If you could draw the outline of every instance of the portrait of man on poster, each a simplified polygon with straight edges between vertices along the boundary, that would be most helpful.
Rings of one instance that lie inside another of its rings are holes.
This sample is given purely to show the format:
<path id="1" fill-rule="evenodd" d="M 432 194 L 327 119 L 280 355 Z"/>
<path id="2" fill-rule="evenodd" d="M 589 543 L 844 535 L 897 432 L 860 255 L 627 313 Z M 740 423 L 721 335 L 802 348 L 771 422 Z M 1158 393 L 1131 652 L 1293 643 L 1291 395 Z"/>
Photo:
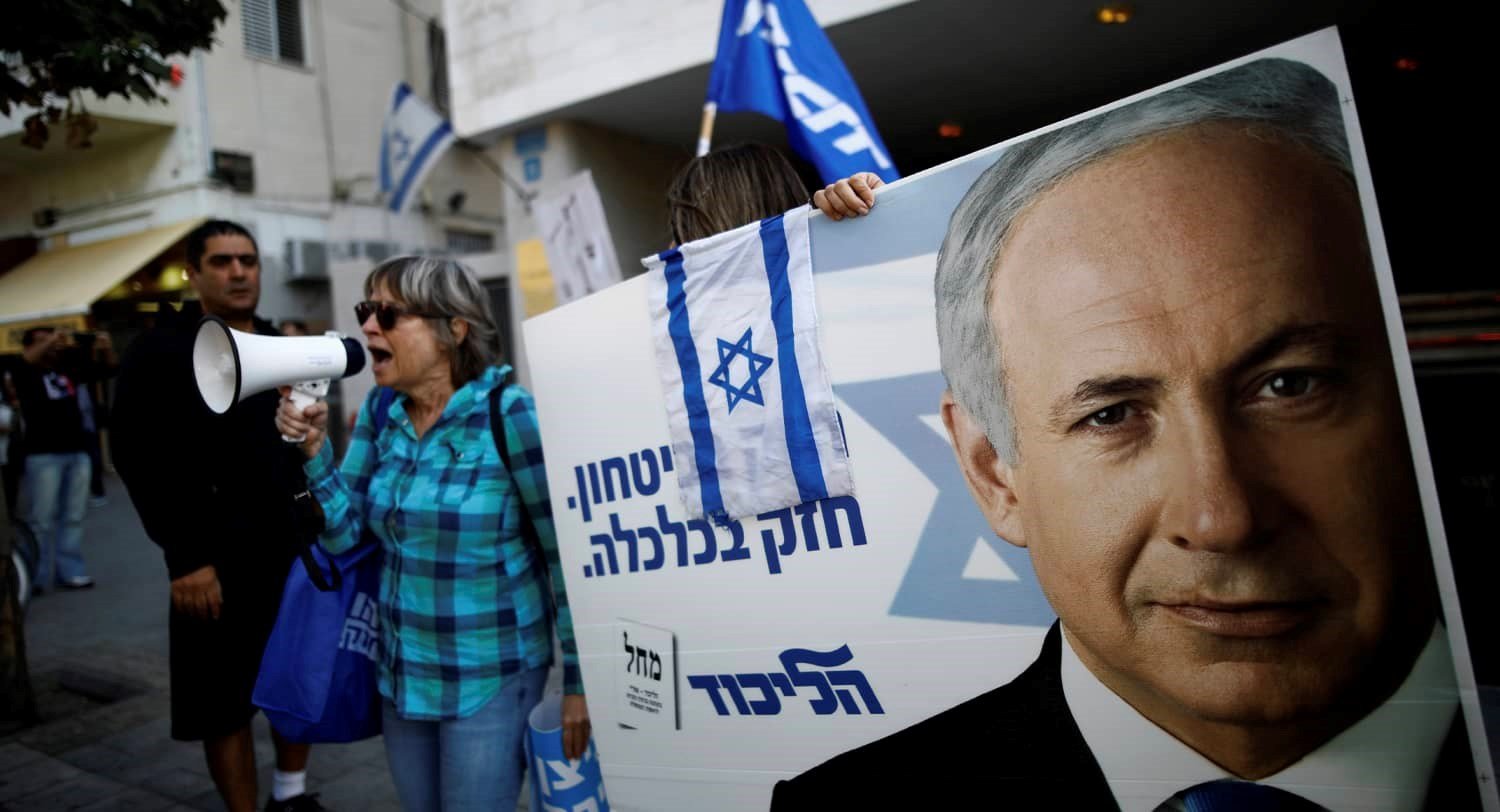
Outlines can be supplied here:
<path id="1" fill-rule="evenodd" d="M 1258 809 L 1468 810 L 1480 805 L 1377 279 L 1337 86 L 1308 63 L 1260 58 L 1010 145 L 970 189 L 951 217 L 936 271 L 937 330 L 945 380 L 941 414 L 971 494 L 997 535 L 1027 552 L 1056 616 L 1032 665 L 1010 683 L 776 785 L 773 810 L 882 807 L 910 796 L 956 808 L 1179 810 Z"/>

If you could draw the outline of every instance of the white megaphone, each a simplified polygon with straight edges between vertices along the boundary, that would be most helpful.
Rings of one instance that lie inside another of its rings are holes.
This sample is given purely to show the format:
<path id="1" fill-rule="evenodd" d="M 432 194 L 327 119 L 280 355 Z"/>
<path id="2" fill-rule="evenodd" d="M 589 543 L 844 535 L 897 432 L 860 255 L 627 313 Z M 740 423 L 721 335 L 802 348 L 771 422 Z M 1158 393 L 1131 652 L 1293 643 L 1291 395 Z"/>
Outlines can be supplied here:
<path id="1" fill-rule="evenodd" d="M 223 414 L 240 401 L 254 394 L 284 385 L 292 386 L 291 399 L 298 408 L 306 408 L 326 395 L 331 379 L 348 377 L 361 371 L 365 364 L 365 352 L 358 342 L 333 332 L 320 336 L 289 337 L 267 336 L 235 330 L 217 316 L 205 316 L 199 324 L 193 348 L 193 366 L 198 389 L 206 405 L 215 413 Z M 282 436 L 288 442 L 300 442 L 305 438 Z"/>

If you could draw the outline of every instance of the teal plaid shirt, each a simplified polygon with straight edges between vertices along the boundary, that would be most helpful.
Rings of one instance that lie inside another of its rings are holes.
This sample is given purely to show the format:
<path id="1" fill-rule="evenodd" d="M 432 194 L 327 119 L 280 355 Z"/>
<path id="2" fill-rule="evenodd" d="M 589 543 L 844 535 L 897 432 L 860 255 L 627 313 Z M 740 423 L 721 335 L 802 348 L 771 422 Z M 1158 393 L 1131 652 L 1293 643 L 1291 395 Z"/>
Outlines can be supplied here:
<path id="1" fill-rule="evenodd" d="M 468 717 L 494 697 L 507 677 L 551 663 L 552 649 L 547 598 L 549 574 L 563 656 L 565 693 L 582 693 L 581 675 L 551 513 L 541 445 L 532 396 L 518 385 L 506 390 L 501 405 L 512 466 L 509 475 L 495 448 L 489 420 L 488 392 L 501 385 L 510 367 L 494 367 L 457 390 L 434 425 L 418 440 L 400 395 L 392 400 L 384 428 L 377 438 L 371 416 L 379 389 L 366 398 L 341 467 L 335 468 L 328 444 L 305 465 L 310 487 L 325 512 L 326 528 L 319 542 L 333 554 L 355 547 L 366 527 L 380 540 L 384 555 L 379 600 L 382 650 L 379 689 L 406 719 L 442 720 Z M 538 561 L 521 534 L 523 508 L 534 524 L 545 561 Z"/>

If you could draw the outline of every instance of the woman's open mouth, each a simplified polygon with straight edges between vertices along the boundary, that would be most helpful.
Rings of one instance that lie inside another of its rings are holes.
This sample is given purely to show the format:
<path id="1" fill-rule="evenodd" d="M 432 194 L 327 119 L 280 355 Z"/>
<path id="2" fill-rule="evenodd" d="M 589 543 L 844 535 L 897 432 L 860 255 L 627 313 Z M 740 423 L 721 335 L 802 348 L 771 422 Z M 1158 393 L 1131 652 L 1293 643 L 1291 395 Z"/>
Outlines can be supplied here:
<path id="1" fill-rule="evenodd" d="M 372 371 L 379 369 L 387 364 L 392 359 L 392 353 L 384 349 L 373 347 L 368 347 L 371 360 L 371 365 Z"/>

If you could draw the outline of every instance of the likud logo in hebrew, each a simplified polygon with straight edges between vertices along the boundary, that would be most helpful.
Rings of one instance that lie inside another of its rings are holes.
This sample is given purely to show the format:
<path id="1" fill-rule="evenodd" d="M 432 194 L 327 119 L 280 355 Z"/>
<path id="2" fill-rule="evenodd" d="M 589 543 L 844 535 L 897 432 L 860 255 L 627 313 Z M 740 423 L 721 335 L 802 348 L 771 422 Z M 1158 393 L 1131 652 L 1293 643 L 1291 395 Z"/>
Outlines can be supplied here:
<path id="1" fill-rule="evenodd" d="M 832 715 L 841 709 L 848 714 L 883 714 L 884 710 L 863 672 L 856 669 L 840 669 L 854 658 L 848 644 L 826 652 L 796 648 L 785 650 L 780 654 L 781 672 L 691 675 L 686 679 L 691 687 L 706 692 L 717 714 L 721 716 L 736 715 L 772 716 L 781 714 L 786 706 L 795 704 L 782 699 L 802 697 L 816 715 Z"/>

